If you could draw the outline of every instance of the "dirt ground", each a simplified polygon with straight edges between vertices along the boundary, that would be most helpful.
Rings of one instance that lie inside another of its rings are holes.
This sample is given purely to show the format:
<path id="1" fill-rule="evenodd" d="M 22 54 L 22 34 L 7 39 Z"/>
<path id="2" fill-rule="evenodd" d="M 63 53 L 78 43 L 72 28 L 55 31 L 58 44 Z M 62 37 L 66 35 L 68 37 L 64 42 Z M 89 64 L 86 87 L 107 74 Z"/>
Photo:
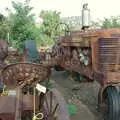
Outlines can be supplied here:
<path id="1" fill-rule="evenodd" d="M 75 106 L 76 106 L 77 110 L 77 114 L 72 115 L 70 116 L 70 120 L 102 120 L 104 119 L 100 116 L 102 116 L 97 110 L 97 96 L 99 88 L 99 86 L 96 82 L 86 83 L 88 82 L 84 83 L 77 82 L 72 80 L 70 74 L 67 72 L 59 72 L 53 71 L 52 78 L 52 79 L 56 81 L 59 87 L 60 88 L 58 88 L 64 97 L 67 103 L 67 104 L 71 104 Z"/>

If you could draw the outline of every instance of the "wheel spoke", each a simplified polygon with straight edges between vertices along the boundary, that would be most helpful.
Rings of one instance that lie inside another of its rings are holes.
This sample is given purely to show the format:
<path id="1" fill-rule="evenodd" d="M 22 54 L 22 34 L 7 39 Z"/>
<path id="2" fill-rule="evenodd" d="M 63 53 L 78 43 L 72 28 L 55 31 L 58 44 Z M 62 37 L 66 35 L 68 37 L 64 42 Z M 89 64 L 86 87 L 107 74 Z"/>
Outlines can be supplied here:
<path id="1" fill-rule="evenodd" d="M 49 107 L 47 97 L 45 94 L 45 103 L 48 111 L 47 111 L 49 114 Z"/>
<path id="2" fill-rule="evenodd" d="M 50 109 L 49 113 L 51 116 L 52 110 L 52 106 L 53 98 L 52 100 L 53 96 L 53 94 L 54 93 L 50 92 Z"/>
<path id="3" fill-rule="evenodd" d="M 40 100 L 39 109 L 41 109 L 42 108 L 44 104 L 45 94 L 41 93 L 40 95 L 40 99 L 38 100 Z"/>
<path id="4" fill-rule="evenodd" d="M 57 103 L 52 113 L 53 117 L 59 105 L 58 103 Z"/>
<path id="5" fill-rule="evenodd" d="M 45 117 L 44 116 L 44 120 L 56 120 L 59 118 L 56 116 L 56 112 L 58 108 L 59 104 L 57 103 L 55 103 L 57 102 L 53 100 L 55 100 L 53 94 L 53 92 L 48 90 L 46 93 L 46 94 L 41 93 L 40 96 L 39 103 L 40 101 L 39 107 L 40 109 L 39 110 L 43 112 L 41 113 L 43 113 Z"/>

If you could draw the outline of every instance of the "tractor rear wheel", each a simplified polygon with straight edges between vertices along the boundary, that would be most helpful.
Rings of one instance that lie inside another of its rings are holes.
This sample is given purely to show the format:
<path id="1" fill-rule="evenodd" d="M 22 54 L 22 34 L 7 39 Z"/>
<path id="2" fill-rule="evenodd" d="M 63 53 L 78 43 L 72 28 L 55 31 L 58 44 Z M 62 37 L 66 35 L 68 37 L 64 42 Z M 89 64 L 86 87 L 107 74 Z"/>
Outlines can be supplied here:
<path id="1" fill-rule="evenodd" d="M 103 94 L 103 105 L 104 109 L 102 109 L 103 111 L 101 112 L 104 112 L 104 120 L 120 120 L 120 91 L 118 90 L 114 87 L 108 87 L 104 93 Z"/>

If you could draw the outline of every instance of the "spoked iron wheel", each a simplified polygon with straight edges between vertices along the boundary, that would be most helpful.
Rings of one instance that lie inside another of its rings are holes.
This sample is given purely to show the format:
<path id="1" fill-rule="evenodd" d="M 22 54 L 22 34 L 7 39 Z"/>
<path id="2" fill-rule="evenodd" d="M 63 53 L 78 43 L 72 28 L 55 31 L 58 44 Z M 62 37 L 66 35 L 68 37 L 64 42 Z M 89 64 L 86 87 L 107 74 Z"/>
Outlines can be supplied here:
<path id="1" fill-rule="evenodd" d="M 103 113 L 104 117 L 104 120 L 120 120 L 120 91 L 116 91 L 118 90 L 114 87 L 108 87 L 104 93 L 103 96 L 103 102 L 102 109 L 101 109 Z"/>
<path id="2" fill-rule="evenodd" d="M 52 90 L 48 90 L 46 94 L 41 93 L 40 96 L 40 100 L 39 98 L 40 103 L 39 108 L 41 113 L 43 113 L 43 117 L 44 116 L 42 120 L 64 120 L 62 119 L 67 120 L 69 120 L 69 117 L 64 103 L 62 97 L 60 100 L 59 97 L 61 97 L 58 92 L 54 89 L 55 90 L 50 91 Z M 56 96 L 57 95 L 59 96 Z"/>

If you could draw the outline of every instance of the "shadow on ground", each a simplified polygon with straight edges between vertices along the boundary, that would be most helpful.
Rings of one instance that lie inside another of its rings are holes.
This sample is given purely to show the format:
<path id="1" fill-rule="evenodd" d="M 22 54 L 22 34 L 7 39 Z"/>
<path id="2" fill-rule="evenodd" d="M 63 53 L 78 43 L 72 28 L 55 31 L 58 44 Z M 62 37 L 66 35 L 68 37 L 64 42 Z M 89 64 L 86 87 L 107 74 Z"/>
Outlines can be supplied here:
<path id="1" fill-rule="evenodd" d="M 99 86 L 96 82 L 88 83 L 80 83 L 72 80 L 70 74 L 67 72 L 59 72 L 53 71 L 52 78 L 52 79 L 56 81 L 59 87 L 60 88 L 58 88 L 63 95 L 67 103 L 68 104 L 75 105 L 77 108 L 77 113 L 73 115 L 71 115 L 71 120 L 102 120 L 102 118 L 100 114 L 97 110 L 97 96 L 99 88 Z"/>

